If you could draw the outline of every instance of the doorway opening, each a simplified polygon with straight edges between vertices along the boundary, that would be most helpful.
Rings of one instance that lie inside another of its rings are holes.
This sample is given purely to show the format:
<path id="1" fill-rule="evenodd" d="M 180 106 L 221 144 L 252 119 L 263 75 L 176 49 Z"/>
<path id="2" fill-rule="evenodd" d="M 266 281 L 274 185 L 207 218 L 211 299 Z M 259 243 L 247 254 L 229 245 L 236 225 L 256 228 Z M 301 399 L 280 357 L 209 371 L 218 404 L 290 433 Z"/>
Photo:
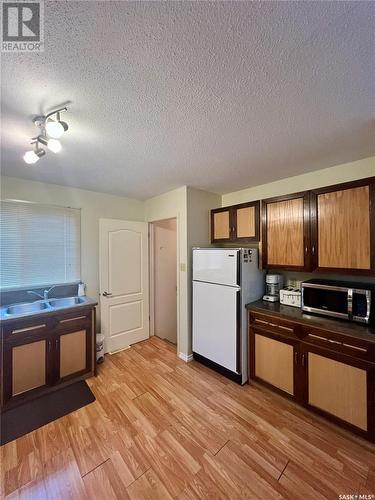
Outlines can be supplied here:
<path id="1" fill-rule="evenodd" d="M 150 225 L 150 329 L 150 335 L 154 335 L 176 346 L 177 348 L 177 222 L 176 218 L 171 218 L 152 222 Z"/>

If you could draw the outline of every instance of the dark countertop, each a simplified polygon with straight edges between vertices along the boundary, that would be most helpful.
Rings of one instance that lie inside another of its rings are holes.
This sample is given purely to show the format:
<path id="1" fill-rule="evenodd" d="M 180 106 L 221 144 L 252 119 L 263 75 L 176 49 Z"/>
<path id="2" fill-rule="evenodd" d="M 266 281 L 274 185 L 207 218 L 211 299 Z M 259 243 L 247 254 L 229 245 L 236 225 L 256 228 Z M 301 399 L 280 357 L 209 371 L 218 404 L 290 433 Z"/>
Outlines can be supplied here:
<path id="1" fill-rule="evenodd" d="M 22 320 L 34 319 L 40 317 L 40 318 L 49 317 L 59 314 L 70 312 L 77 310 L 78 311 L 85 308 L 92 308 L 96 306 L 98 302 L 86 296 L 83 296 L 84 302 L 80 304 L 76 304 L 72 306 L 66 307 L 53 308 L 40 311 L 37 311 L 33 313 L 18 315 L 4 315 L 4 311 L 9 306 L 2 306 L 0 314 L 0 325 L 4 325 Z"/>
<path id="2" fill-rule="evenodd" d="M 313 327 L 320 328 L 330 331 L 357 337 L 375 344 L 375 327 L 347 321 L 329 318 L 321 316 L 305 313 L 299 308 L 280 304 L 279 302 L 273 303 L 260 300 L 246 305 L 246 309 L 252 311 L 266 314 L 292 321 L 305 325 Z"/>

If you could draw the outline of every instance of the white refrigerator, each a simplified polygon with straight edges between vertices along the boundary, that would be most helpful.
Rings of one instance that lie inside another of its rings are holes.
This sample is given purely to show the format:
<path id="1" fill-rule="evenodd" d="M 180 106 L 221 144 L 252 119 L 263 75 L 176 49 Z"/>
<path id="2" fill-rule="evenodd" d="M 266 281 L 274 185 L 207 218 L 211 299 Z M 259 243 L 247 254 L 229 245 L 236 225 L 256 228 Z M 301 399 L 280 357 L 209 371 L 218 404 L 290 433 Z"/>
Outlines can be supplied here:
<path id="1" fill-rule="evenodd" d="M 194 358 L 242 384 L 248 380 L 248 344 L 247 325 L 245 305 L 261 298 L 264 292 L 264 273 L 258 268 L 258 250 L 251 248 L 193 248 L 193 336 L 192 341 Z"/>

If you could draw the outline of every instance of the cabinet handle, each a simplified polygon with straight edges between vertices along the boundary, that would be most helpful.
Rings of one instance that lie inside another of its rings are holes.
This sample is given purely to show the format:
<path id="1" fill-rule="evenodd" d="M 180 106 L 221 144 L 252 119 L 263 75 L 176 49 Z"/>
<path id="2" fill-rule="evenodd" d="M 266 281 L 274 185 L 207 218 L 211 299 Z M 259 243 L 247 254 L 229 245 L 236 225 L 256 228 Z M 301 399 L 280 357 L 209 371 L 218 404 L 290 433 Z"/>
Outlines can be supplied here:
<path id="1" fill-rule="evenodd" d="M 312 254 L 314 257 L 315 253 L 315 245 L 313 245 L 312 248 Z"/>
<path id="2" fill-rule="evenodd" d="M 78 317 L 70 318 L 58 321 L 60 322 L 58 323 L 64 323 L 72 321 L 74 321 L 82 319 L 86 319 L 86 316 L 80 316 Z"/>
<path id="3" fill-rule="evenodd" d="M 367 352 L 367 349 L 366 348 L 362 348 L 357 346 L 354 346 L 349 344 L 343 343 L 342 345 L 349 348 L 364 352 Z"/>
<path id="4" fill-rule="evenodd" d="M 59 344 L 59 339 L 55 339 L 55 348 L 57 351 Z"/>
<path id="5" fill-rule="evenodd" d="M 48 350 L 49 354 L 51 351 L 51 341 L 49 340 L 47 342 Z"/>
<path id="6" fill-rule="evenodd" d="M 20 333 L 30 331 L 37 329 L 46 327 L 46 324 L 40 324 L 36 325 L 20 329 L 12 330 L 12 334 Z"/>
<path id="7" fill-rule="evenodd" d="M 308 248 L 306 245 L 305 250 L 305 255 L 308 255 Z"/>
<path id="8" fill-rule="evenodd" d="M 295 364 L 298 365 L 298 352 L 295 352 L 294 357 Z"/>
<path id="9" fill-rule="evenodd" d="M 302 359 L 301 357 L 302 361 L 302 367 L 305 367 L 305 361 L 306 355 L 304 354 L 302 354 Z"/>

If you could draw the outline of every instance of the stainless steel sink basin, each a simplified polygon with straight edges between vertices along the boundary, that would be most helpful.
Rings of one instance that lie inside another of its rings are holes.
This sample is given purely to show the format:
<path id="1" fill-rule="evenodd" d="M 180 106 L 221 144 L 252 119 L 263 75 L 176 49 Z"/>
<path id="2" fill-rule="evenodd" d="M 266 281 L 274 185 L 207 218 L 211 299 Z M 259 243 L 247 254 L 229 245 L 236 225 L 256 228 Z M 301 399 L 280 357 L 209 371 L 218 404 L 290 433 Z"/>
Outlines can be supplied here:
<path id="1" fill-rule="evenodd" d="M 67 298 L 52 299 L 48 301 L 49 305 L 53 308 L 58 308 L 71 307 L 80 304 L 84 303 L 86 301 L 81 297 L 65 297 Z"/>
<path id="2" fill-rule="evenodd" d="M 43 301 L 35 301 L 37 302 L 30 303 L 26 303 L 16 304 L 8 307 L 6 311 L 6 314 L 11 315 L 19 315 L 35 313 L 49 308 L 47 303 Z"/>

